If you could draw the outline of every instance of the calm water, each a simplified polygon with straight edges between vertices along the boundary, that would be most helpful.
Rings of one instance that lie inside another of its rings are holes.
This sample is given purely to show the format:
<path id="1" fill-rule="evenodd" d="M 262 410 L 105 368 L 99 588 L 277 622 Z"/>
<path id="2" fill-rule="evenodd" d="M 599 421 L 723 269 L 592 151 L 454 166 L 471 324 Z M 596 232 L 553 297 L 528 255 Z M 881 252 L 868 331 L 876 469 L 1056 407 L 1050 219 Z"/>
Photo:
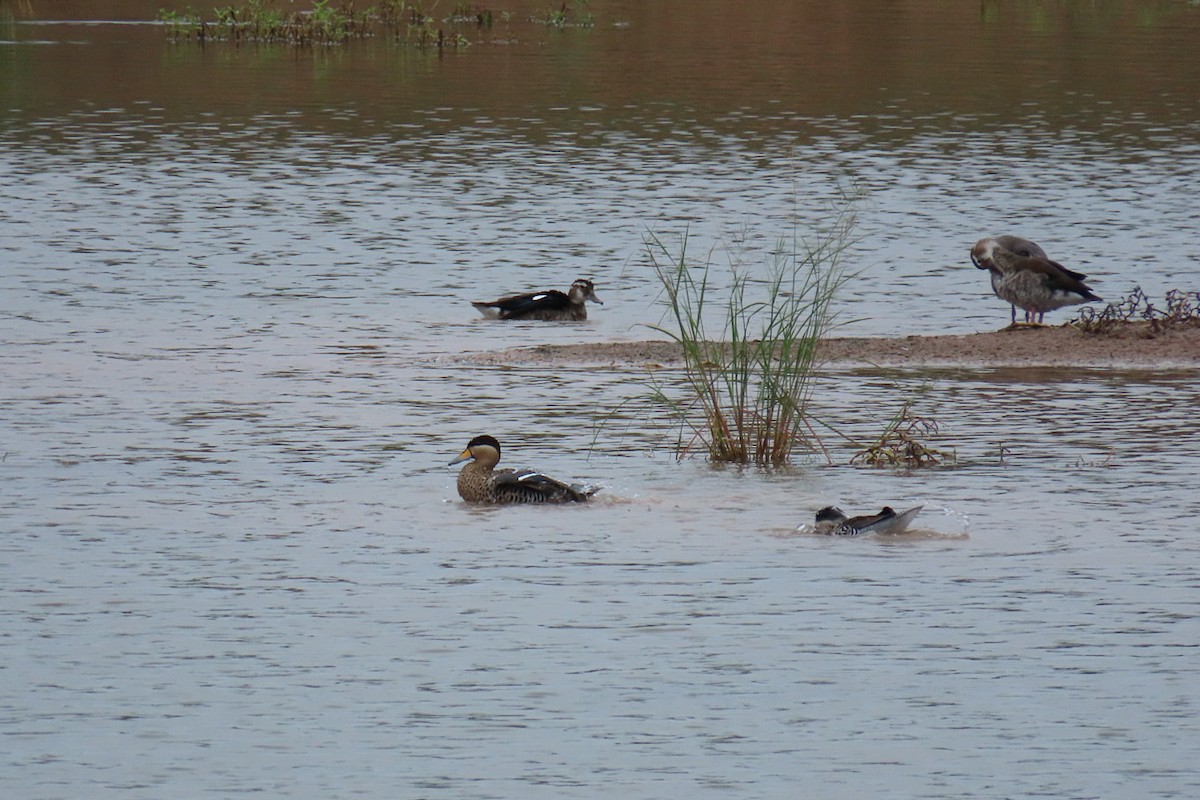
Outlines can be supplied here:
<path id="1" fill-rule="evenodd" d="M 815 398 L 821 418 L 859 440 L 871 437 L 907 396 L 938 422 L 955 465 L 914 475 L 845 466 L 854 447 L 830 437 L 834 467 L 815 460 L 770 475 L 673 460 L 671 426 L 634 401 L 653 379 L 640 370 L 477 368 L 451 357 L 510 345 L 648 338 L 661 313 L 643 242 L 649 233 L 711 255 L 719 283 L 733 260 L 754 269 L 783 235 L 821 223 L 844 192 L 861 196 L 848 266 L 862 273 L 841 300 L 848 333 L 895 335 L 996 329 L 1009 317 L 965 254 L 981 234 L 1019 231 L 1091 278 L 1101 296 L 1196 288 L 1195 239 L 1200 222 L 1200 8 L 1183 2 L 1087 4 L 988 3 L 592 3 L 594 30 L 548 31 L 525 22 L 531 3 L 464 52 L 433 55 L 374 41 L 329 51 L 169 44 L 147 20 L 161 3 L 115 2 L 107 24 L 78 24 L 80 4 L 0 1 L 0 791 L 6 797 L 600 797 L 1191 798 L 1200 793 L 1197 642 L 1200 377 L 1195 372 L 1030 370 L 844 371 L 823 376 Z M 606 486 L 587 508 L 473 509 L 458 502 L 448 461 L 485 430 L 506 443 L 505 460 Z M 605 303 L 582 325 L 487 324 L 466 303 L 511 291 L 565 286 L 590 276 Z M 827 541 L 794 532 L 827 502 L 855 511 L 925 503 L 918 532 L 902 538 Z"/>

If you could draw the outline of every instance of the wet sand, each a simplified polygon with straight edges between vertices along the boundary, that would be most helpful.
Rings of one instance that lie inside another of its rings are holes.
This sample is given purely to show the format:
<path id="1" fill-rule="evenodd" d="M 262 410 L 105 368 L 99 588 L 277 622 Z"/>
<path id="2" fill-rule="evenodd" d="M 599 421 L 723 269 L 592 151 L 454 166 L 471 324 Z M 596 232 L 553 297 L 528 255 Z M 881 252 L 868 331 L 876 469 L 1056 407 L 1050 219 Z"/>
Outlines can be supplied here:
<path id="1" fill-rule="evenodd" d="M 831 338 L 823 342 L 819 358 L 826 366 L 931 367 L 1070 367 L 1160 369 L 1200 368 L 1200 326 L 1182 324 L 1154 331 L 1148 323 L 1126 323 L 1106 334 L 1088 334 L 1070 326 L 1029 328 L 963 335 L 913 336 L 894 338 Z M 681 348 L 671 341 L 643 341 L 566 345 L 542 345 L 461 356 L 458 360 L 484 365 L 593 364 L 647 368 L 678 365 L 682 360 Z"/>

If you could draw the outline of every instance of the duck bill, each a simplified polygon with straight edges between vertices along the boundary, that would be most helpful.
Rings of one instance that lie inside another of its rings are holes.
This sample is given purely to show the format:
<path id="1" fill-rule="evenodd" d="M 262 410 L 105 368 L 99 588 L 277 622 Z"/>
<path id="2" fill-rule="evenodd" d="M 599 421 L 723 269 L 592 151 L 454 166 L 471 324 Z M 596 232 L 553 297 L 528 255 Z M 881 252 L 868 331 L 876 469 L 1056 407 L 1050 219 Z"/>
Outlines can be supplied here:
<path id="1" fill-rule="evenodd" d="M 448 466 L 452 466 L 467 461 L 472 460 L 474 457 L 469 449 L 465 449 L 457 458 L 449 462 Z"/>

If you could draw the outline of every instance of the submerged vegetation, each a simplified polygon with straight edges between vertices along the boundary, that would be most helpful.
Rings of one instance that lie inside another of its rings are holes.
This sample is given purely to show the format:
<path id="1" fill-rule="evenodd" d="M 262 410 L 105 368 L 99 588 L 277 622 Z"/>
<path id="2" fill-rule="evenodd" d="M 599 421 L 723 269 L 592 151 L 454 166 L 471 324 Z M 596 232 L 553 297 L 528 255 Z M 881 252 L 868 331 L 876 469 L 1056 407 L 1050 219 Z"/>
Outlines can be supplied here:
<path id="1" fill-rule="evenodd" d="M 183 12 L 160 10 L 159 19 L 167 28 L 168 36 L 175 41 L 254 43 L 280 43 L 298 45 L 337 45 L 355 39 L 385 36 L 396 42 L 422 47 L 463 47 L 471 44 L 461 29 L 472 27 L 491 28 L 494 18 L 493 11 L 467 3 L 457 3 L 446 17 L 435 17 L 436 0 L 428 10 L 422 3 L 405 0 L 379 0 L 378 4 L 357 11 L 353 0 L 312 0 L 311 7 L 304 10 L 281 10 L 275 0 L 247 0 L 245 5 L 216 7 L 209 19 L 190 9 Z"/>
<path id="2" fill-rule="evenodd" d="M 1156 306 L 1140 287 L 1136 287 L 1129 295 L 1119 301 L 1109 304 L 1099 311 L 1089 307 L 1082 308 L 1076 319 L 1070 323 L 1085 333 L 1098 334 L 1111 334 L 1133 322 L 1148 322 L 1150 332 L 1153 336 L 1175 326 L 1200 326 L 1200 291 L 1186 292 L 1172 289 L 1166 293 L 1164 307 Z"/>
<path id="3" fill-rule="evenodd" d="M 804 242 L 797 232 L 780 242 L 763 278 L 755 278 L 735 262 L 727 297 L 716 299 L 710 257 L 698 264 L 691 262 L 685 234 L 676 253 L 652 234 L 645 243 L 665 295 L 674 327 L 654 327 L 681 344 L 689 397 L 679 402 L 657 390 L 654 399 L 668 407 L 680 420 L 679 456 L 699 443 L 712 461 L 777 465 L 788 463 L 794 451 L 823 452 L 807 414 L 819 344 L 832 325 L 832 299 L 847 278 L 841 262 L 854 222 L 854 213 L 846 208 L 815 243 Z M 719 327 L 710 327 L 715 305 L 720 305 Z"/>

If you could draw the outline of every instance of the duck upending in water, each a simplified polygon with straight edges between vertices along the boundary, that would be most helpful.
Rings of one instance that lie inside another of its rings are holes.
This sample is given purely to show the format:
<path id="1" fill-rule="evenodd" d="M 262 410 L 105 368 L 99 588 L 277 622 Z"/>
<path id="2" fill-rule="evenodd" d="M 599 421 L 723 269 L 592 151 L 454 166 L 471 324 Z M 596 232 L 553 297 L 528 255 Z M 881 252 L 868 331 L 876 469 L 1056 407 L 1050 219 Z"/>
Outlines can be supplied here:
<path id="1" fill-rule="evenodd" d="M 870 533 L 889 534 L 902 533 L 924 506 L 915 507 L 899 514 L 887 505 L 878 514 L 852 517 L 848 518 L 839 508 L 830 506 L 818 511 L 815 519 L 814 532 L 824 535 L 839 536 L 851 536 Z"/>
<path id="2" fill-rule="evenodd" d="M 510 296 L 490 302 L 471 302 L 487 318 L 509 320 L 580 321 L 587 319 L 586 301 L 604 304 L 596 295 L 593 282 L 586 279 L 577 279 L 566 293 L 553 290 Z"/>
<path id="3" fill-rule="evenodd" d="M 472 461 L 460 471 L 457 481 L 457 490 L 464 501 L 476 503 L 513 504 L 585 502 L 598 490 L 592 486 L 568 484 L 535 471 L 528 470 L 494 469 L 502 453 L 497 439 L 483 434 L 472 439 L 459 457 L 450 462 L 450 466 L 466 461 Z"/>
<path id="4" fill-rule="evenodd" d="M 1015 307 L 1025 310 L 1026 324 L 1041 323 L 1046 312 L 1065 306 L 1100 300 L 1083 281 L 1088 276 L 1068 269 L 1048 258 L 1043 250 L 1034 243 L 1016 236 L 1000 236 L 981 239 L 972 248 L 970 255 L 975 268 L 989 271 L 994 294 L 1013 305 L 1012 320 L 1016 325 Z"/>

